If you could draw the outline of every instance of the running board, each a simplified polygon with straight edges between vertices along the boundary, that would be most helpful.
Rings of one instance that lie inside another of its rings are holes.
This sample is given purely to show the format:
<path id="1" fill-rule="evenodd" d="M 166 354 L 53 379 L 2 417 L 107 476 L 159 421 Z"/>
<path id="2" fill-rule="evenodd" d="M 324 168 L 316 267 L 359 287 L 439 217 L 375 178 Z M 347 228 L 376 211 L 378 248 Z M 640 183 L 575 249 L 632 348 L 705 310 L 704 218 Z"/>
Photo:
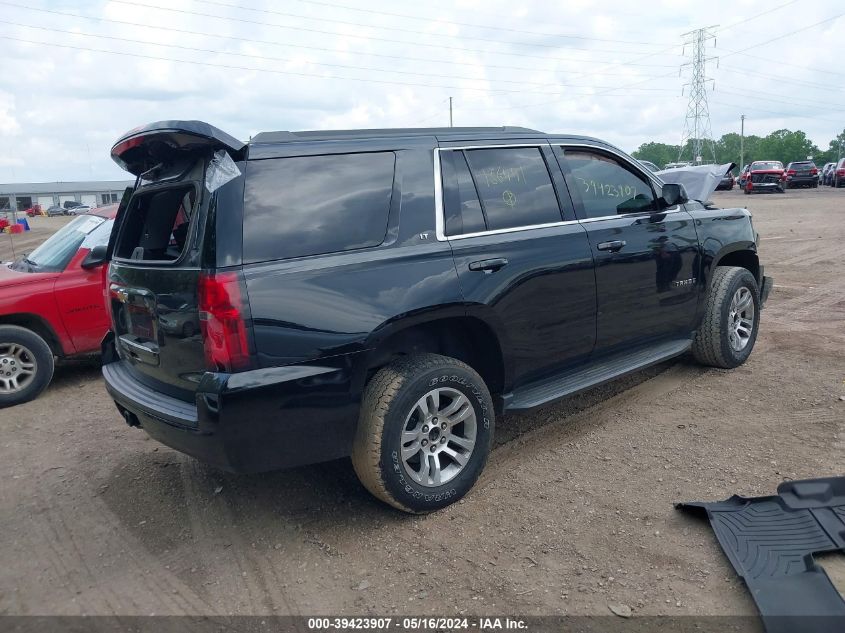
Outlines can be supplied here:
<path id="1" fill-rule="evenodd" d="M 510 412 L 529 410 L 585 389 L 593 387 L 630 373 L 672 358 L 686 352 L 691 346 L 690 338 L 665 342 L 645 348 L 633 353 L 618 355 L 593 363 L 589 363 L 582 368 L 568 373 L 529 384 L 503 397 L 505 411 Z"/>

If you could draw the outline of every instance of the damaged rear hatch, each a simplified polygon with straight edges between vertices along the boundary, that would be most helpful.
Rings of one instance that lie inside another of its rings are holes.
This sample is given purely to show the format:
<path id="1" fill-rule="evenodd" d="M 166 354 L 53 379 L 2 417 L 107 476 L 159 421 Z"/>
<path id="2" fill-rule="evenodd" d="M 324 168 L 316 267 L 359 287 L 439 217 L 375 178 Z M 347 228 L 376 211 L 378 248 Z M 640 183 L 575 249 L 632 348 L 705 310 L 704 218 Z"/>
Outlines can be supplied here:
<path id="1" fill-rule="evenodd" d="M 193 402 L 199 380 L 208 368 L 201 330 L 199 292 L 203 268 L 211 267 L 213 223 L 209 221 L 214 192 L 226 184 L 243 187 L 236 161 L 243 160 L 246 145 L 212 126 L 198 121 L 165 121 L 137 128 L 124 135 L 112 148 L 112 159 L 138 178 L 134 194 L 120 214 L 112 237 L 108 289 L 116 351 L 122 362 L 110 371 L 121 371 L 150 388 L 187 402 Z"/>

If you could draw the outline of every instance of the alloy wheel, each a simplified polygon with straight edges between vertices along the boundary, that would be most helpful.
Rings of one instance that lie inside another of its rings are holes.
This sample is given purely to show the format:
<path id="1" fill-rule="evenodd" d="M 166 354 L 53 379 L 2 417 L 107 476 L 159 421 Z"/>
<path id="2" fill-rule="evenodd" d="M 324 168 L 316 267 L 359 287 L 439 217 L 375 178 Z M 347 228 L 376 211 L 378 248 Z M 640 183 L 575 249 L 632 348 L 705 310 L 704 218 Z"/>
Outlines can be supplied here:
<path id="1" fill-rule="evenodd" d="M 752 292 L 748 287 L 742 286 L 734 293 L 729 310 L 728 337 L 732 349 L 738 352 L 744 350 L 751 338 L 753 332 L 755 316 L 755 307 Z"/>
<path id="2" fill-rule="evenodd" d="M 406 418 L 401 439 L 401 458 L 406 474 L 419 484 L 426 487 L 436 487 L 444 484 L 455 478 L 466 466 L 476 444 L 477 422 L 475 410 L 468 397 L 458 390 L 450 388 L 436 388 L 429 391 L 416 402 Z"/>
<path id="3" fill-rule="evenodd" d="M 0 394 L 11 394 L 19 392 L 31 384 L 36 375 L 37 365 L 34 354 L 26 347 L 17 343 L 0 343 Z"/>

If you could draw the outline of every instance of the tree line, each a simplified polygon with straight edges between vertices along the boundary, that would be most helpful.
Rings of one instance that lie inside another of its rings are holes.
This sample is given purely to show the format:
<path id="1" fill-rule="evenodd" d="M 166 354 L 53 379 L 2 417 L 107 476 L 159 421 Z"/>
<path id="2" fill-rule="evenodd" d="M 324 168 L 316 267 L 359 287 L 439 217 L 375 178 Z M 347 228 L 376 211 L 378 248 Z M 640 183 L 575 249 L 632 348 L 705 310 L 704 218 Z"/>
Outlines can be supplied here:
<path id="1" fill-rule="evenodd" d="M 810 155 L 819 168 L 827 162 L 835 162 L 841 157 L 845 157 L 845 130 L 830 142 L 828 148 L 823 151 L 810 140 L 803 131 L 779 129 L 764 137 L 752 135 L 746 136 L 744 140 L 744 164 L 757 160 L 779 160 L 785 165 L 790 162 L 804 160 Z M 650 161 L 662 168 L 665 164 L 678 161 L 681 146 L 654 142 L 643 143 L 632 155 L 637 159 Z M 736 133 L 727 133 L 715 141 L 716 164 L 734 162 L 741 168 L 740 157 L 740 135 Z M 689 160 L 692 155 L 692 140 L 689 140 L 683 152 L 684 160 Z M 703 157 L 704 162 L 710 162 L 709 150 Z"/>

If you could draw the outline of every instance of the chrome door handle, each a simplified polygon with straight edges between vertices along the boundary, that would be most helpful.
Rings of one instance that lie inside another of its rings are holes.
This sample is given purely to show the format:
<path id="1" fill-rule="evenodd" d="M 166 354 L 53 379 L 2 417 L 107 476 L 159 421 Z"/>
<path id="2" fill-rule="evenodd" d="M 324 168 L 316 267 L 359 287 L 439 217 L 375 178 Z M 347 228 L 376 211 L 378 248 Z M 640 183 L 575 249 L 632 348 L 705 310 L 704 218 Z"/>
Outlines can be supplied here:
<path id="1" fill-rule="evenodd" d="M 614 252 L 621 250 L 627 243 L 623 240 L 614 240 L 598 243 L 597 246 L 598 250 Z"/>

